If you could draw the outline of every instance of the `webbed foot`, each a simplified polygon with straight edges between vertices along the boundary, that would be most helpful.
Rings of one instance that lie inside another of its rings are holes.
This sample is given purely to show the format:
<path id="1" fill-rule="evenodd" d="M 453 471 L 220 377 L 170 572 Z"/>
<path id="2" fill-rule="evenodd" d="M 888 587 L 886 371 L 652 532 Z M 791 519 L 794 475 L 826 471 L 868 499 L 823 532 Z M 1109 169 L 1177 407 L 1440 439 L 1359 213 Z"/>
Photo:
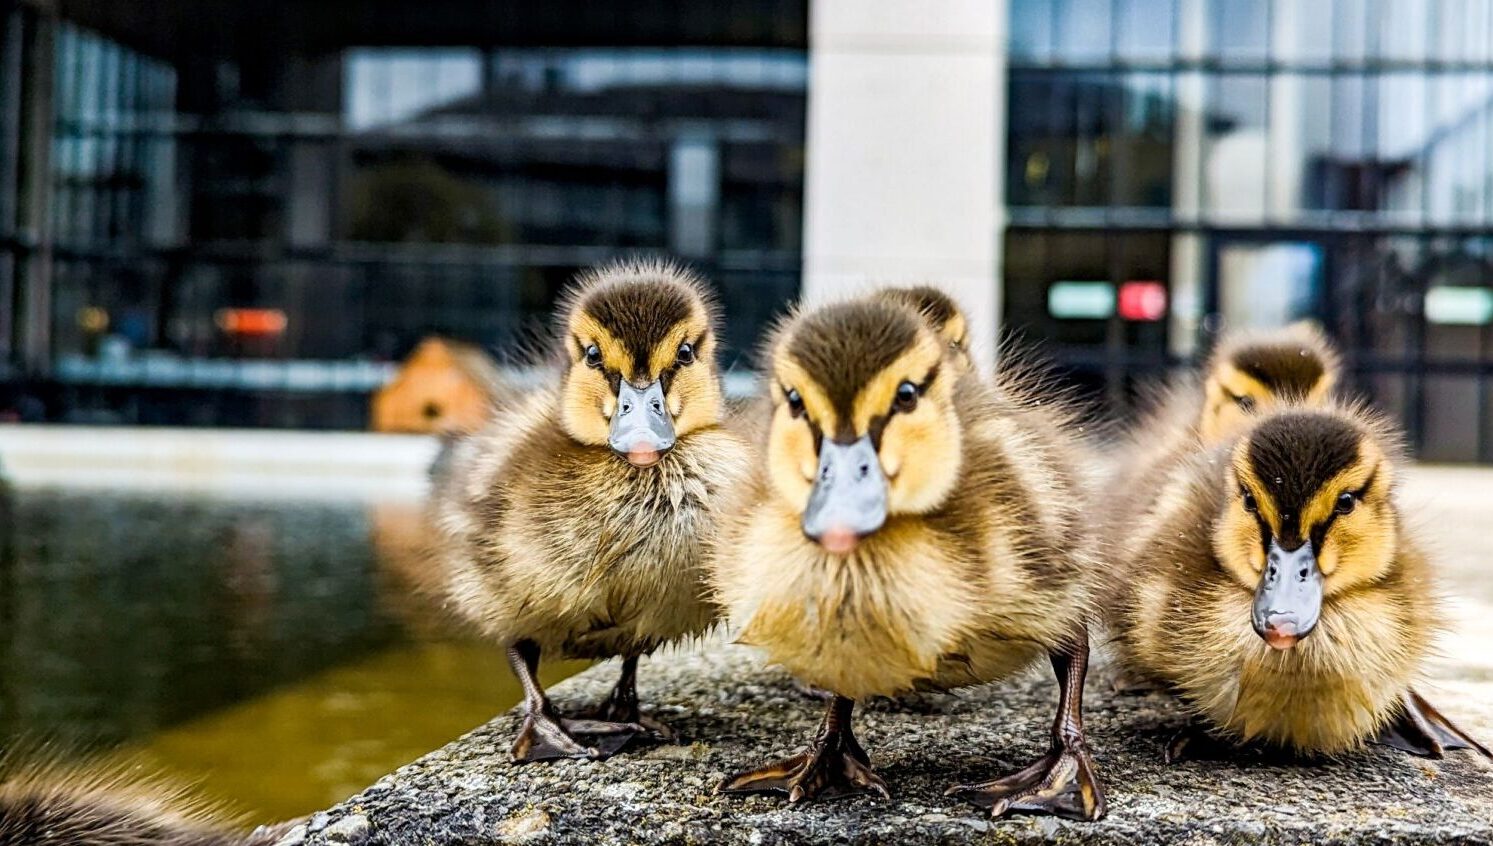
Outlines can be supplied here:
<path id="1" fill-rule="evenodd" d="M 1493 759 L 1489 749 L 1469 736 L 1415 691 L 1410 689 L 1402 697 L 1397 715 L 1383 730 L 1375 742 L 1416 755 L 1437 759 L 1444 757 L 1446 751 L 1454 749 L 1472 749 L 1486 758 Z"/>
<path id="2" fill-rule="evenodd" d="M 507 652 L 510 665 L 524 690 L 524 705 L 523 720 L 511 749 L 513 759 L 521 763 L 562 758 L 576 758 L 602 760 L 618 752 L 633 738 L 648 732 L 648 728 L 637 721 L 621 721 L 586 719 L 567 719 L 559 715 L 544 692 L 537 676 L 540 649 L 533 641 L 522 640 L 512 645 Z M 584 742 L 580 736 L 591 738 L 591 742 Z"/>
<path id="3" fill-rule="evenodd" d="M 513 758 L 521 763 L 564 758 L 580 758 L 592 760 L 603 760 L 623 748 L 644 727 L 618 723 L 606 723 L 590 720 L 572 720 L 558 717 L 545 711 L 526 713 L 511 749 Z M 577 735 L 593 735 L 595 739 L 590 743 L 583 742 Z"/>
<path id="4" fill-rule="evenodd" d="M 854 736 L 849 724 L 853 701 L 836 696 L 829 703 L 823 724 L 808 750 L 762 767 L 742 772 L 727 779 L 718 789 L 721 793 L 741 794 L 773 792 L 786 794 L 790 803 L 816 798 L 827 799 L 869 793 L 889 800 L 890 794 L 884 780 L 870 767 L 869 758 Z"/>
<path id="5" fill-rule="evenodd" d="M 991 781 L 950 787 L 944 794 L 964 796 L 977 805 L 989 808 L 993 819 L 1013 814 L 1046 814 L 1081 821 L 1094 821 L 1103 817 L 1106 810 L 1105 795 L 1088 750 L 1082 721 L 1082 695 L 1086 677 L 1089 652 L 1087 630 L 1081 629 L 1068 644 L 1051 652 L 1049 657 L 1059 684 L 1059 704 L 1052 726 L 1050 751 L 1043 757 L 1019 771 Z"/>
<path id="6" fill-rule="evenodd" d="M 637 656 L 631 656 L 624 659 L 619 680 L 604 702 L 581 715 L 590 722 L 604 726 L 612 726 L 621 731 L 629 731 L 638 736 L 655 741 L 673 741 L 676 736 L 674 731 L 664 724 L 641 714 L 636 687 Z M 583 729 L 576 729 L 582 733 L 606 733 L 605 731 L 589 732 Z"/>
<path id="7" fill-rule="evenodd" d="M 989 808 L 993 819 L 1011 814 L 1048 814 L 1080 821 L 1094 821 L 1105 814 L 1105 797 L 1087 749 L 1082 745 L 1073 747 L 1058 747 L 1019 771 L 988 782 L 952 786 L 945 792 L 947 796 L 962 796 L 980 807 Z"/>

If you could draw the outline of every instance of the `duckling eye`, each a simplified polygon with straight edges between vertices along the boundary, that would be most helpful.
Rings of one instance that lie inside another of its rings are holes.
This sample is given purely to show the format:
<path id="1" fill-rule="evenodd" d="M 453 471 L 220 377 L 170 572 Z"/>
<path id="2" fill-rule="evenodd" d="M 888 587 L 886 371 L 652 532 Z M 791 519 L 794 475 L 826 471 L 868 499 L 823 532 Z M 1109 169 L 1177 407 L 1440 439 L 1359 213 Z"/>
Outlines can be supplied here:
<path id="1" fill-rule="evenodd" d="M 689 365 L 695 361 L 695 353 L 693 345 L 688 342 L 680 343 L 677 353 L 677 363 L 680 365 Z"/>
<path id="2" fill-rule="evenodd" d="M 1338 497 L 1335 506 L 1334 510 L 1336 514 L 1343 515 L 1351 513 L 1354 509 L 1357 503 L 1357 497 L 1352 493 L 1345 492 Z"/>
<path id="3" fill-rule="evenodd" d="M 803 415 L 804 411 L 804 405 L 802 397 L 796 389 L 788 389 L 785 393 L 786 398 L 790 412 L 793 417 L 799 417 Z"/>
<path id="4" fill-rule="evenodd" d="M 1241 490 L 1243 505 L 1246 511 L 1250 513 L 1256 513 L 1258 509 L 1258 504 L 1253 494 L 1246 490 Z"/>
<path id="5" fill-rule="evenodd" d="M 1256 407 L 1256 401 L 1252 396 L 1245 395 L 1233 397 L 1235 403 L 1239 409 L 1246 413 L 1253 413 Z"/>
<path id="6" fill-rule="evenodd" d="M 893 410 L 899 412 L 909 412 L 916 408 L 920 390 L 910 381 L 904 381 L 898 386 L 893 404 Z"/>
<path id="7" fill-rule="evenodd" d="M 584 353 L 585 362 L 589 367 L 598 368 L 602 366 L 602 354 L 599 348 L 596 344 L 590 344 L 585 348 Z"/>

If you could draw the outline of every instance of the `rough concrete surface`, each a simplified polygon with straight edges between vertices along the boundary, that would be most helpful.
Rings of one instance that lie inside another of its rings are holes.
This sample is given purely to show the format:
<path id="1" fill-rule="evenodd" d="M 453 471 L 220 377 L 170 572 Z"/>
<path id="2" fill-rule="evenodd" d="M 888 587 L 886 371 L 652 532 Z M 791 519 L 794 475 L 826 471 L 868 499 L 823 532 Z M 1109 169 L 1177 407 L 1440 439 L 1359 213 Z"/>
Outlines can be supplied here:
<path id="1" fill-rule="evenodd" d="M 1044 751 L 1057 685 L 1046 672 L 960 694 L 872 704 L 856 710 L 856 730 L 894 794 L 891 803 L 856 797 L 790 809 L 781 797 L 724 798 L 713 791 L 726 774 L 800 750 L 816 728 L 821 708 L 745 648 L 714 644 L 645 661 L 638 678 L 645 707 L 681 734 L 679 743 L 636 747 L 606 762 L 511 763 L 507 752 L 517 721 L 508 713 L 387 777 L 308 823 L 281 842 L 312 844 L 1016 843 L 1043 842 L 1118 844 L 1186 843 L 1493 844 L 1493 766 L 1462 751 L 1435 762 L 1376 747 L 1329 762 L 1298 762 L 1243 752 L 1221 760 L 1164 765 L 1162 745 L 1184 722 L 1180 709 L 1164 695 L 1122 696 L 1110 692 L 1110 671 L 1101 667 L 1090 675 L 1086 710 L 1091 746 L 1107 788 L 1109 816 L 1094 825 L 1031 817 L 989 822 L 978 808 L 941 795 L 949 783 L 988 778 L 1027 763 Z M 1448 715 L 1486 742 L 1493 738 L 1493 538 L 1486 525 L 1493 508 L 1493 473 L 1422 468 L 1412 475 L 1404 493 L 1413 523 L 1436 554 L 1450 594 L 1453 625 L 1424 692 Z M 613 661 L 557 685 L 552 694 L 564 710 L 599 701 L 616 676 Z"/>

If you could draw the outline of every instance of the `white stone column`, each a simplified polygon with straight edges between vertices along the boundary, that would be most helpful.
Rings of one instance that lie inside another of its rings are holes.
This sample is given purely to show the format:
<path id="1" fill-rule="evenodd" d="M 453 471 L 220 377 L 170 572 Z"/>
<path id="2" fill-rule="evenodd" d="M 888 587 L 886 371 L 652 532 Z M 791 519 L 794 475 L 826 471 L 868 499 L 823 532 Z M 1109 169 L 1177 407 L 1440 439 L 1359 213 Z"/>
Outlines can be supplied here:
<path id="1" fill-rule="evenodd" d="M 1004 218 L 1006 0 L 941 0 L 937 4 L 892 0 L 812 0 L 811 8 L 804 253 L 804 294 L 810 303 L 852 294 L 876 282 L 932 283 L 952 293 L 969 313 L 977 360 L 991 361 L 1000 313 L 999 255 Z"/>

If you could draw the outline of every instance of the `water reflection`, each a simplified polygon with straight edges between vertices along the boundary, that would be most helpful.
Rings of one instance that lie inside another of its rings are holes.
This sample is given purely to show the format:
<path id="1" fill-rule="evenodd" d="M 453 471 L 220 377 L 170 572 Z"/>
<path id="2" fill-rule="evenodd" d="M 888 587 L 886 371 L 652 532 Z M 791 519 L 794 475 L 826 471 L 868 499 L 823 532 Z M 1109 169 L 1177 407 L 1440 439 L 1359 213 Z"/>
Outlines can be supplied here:
<path id="1" fill-rule="evenodd" d="M 420 512 L 415 503 L 244 501 L 215 497 L 21 488 L 4 495 L 0 519 L 0 745 L 18 738 L 59 739 L 87 751 L 118 747 L 190 778 L 202 778 L 207 791 L 238 801 L 263 821 L 301 814 L 340 799 L 398 765 L 455 737 L 517 701 L 519 693 L 494 647 L 456 638 L 436 604 L 421 597 Z M 561 665 L 550 672 L 558 677 L 575 669 Z"/>

